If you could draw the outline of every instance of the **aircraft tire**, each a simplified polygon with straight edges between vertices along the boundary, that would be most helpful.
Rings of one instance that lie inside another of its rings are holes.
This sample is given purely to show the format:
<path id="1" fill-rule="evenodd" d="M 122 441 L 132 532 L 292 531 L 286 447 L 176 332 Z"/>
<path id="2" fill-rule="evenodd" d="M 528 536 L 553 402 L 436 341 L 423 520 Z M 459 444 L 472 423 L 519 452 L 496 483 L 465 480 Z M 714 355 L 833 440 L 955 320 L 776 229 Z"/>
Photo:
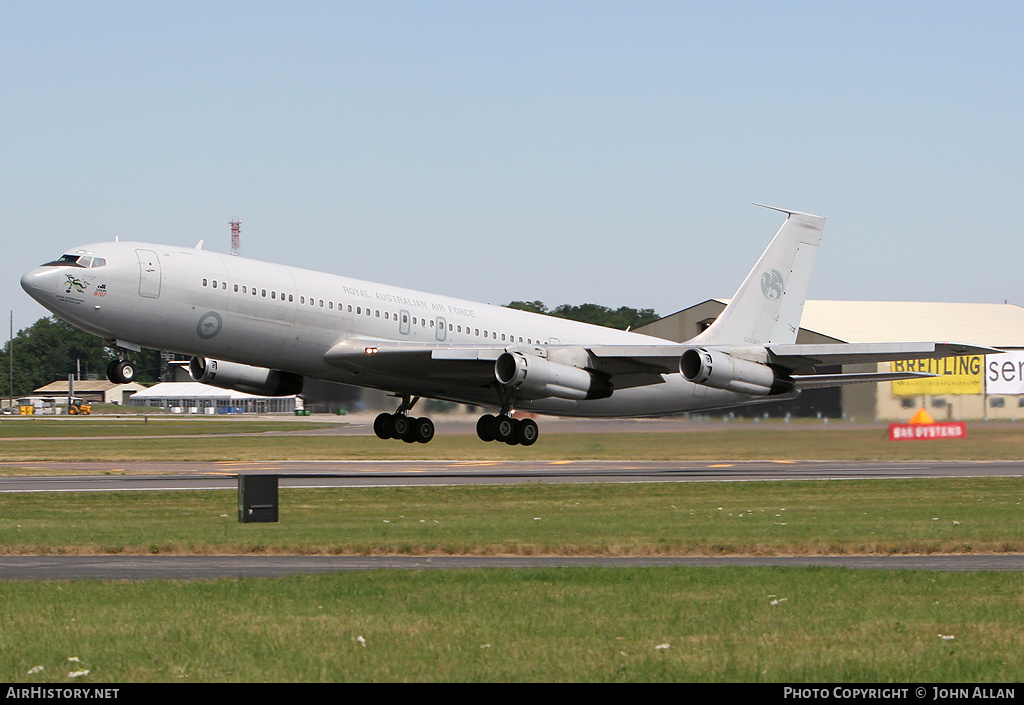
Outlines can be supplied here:
<path id="1" fill-rule="evenodd" d="M 423 443 L 427 443 L 431 441 L 434 436 L 435 428 L 433 423 L 428 417 L 421 417 L 414 421 L 411 428 L 413 438 L 416 442 Z"/>
<path id="2" fill-rule="evenodd" d="M 517 425 L 517 421 L 506 415 L 502 415 L 495 418 L 493 425 L 493 433 L 495 440 L 507 443 L 514 444 L 515 436 Z"/>
<path id="3" fill-rule="evenodd" d="M 135 368 L 133 363 L 129 360 L 115 360 L 108 365 L 107 372 L 108 380 L 116 384 L 125 384 L 134 381 L 135 377 Z"/>
<path id="4" fill-rule="evenodd" d="M 411 422 L 409 418 L 402 414 L 394 414 L 392 417 L 392 437 L 398 439 L 404 439 L 410 430 L 411 426 Z"/>
<path id="5" fill-rule="evenodd" d="M 495 417 L 489 414 L 485 414 L 479 418 L 476 429 L 478 437 L 483 441 L 488 442 L 495 440 L 493 430 L 493 426 L 495 421 Z"/>
<path id="6" fill-rule="evenodd" d="M 532 445 L 537 441 L 539 434 L 539 428 L 535 421 L 531 419 L 520 419 L 517 425 L 516 436 L 519 443 L 524 446 L 528 446 Z"/>
<path id="7" fill-rule="evenodd" d="M 386 412 L 378 415 L 375 419 L 373 425 L 374 432 L 377 437 L 381 439 L 388 439 L 392 438 L 392 427 L 393 429 L 392 415 Z"/>

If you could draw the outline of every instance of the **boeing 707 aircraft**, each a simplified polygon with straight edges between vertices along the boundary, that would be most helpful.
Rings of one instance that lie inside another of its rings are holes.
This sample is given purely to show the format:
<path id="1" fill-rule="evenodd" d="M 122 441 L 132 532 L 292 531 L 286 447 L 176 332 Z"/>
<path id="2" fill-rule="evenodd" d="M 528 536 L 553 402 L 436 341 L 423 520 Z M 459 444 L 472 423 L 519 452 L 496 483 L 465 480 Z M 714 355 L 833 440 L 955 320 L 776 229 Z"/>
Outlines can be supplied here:
<path id="1" fill-rule="evenodd" d="M 477 431 L 481 440 L 532 445 L 540 433 L 535 420 L 513 416 L 515 411 L 582 417 L 637 417 L 733 407 L 796 396 L 802 389 L 926 376 L 918 373 L 817 374 L 818 366 L 994 353 L 999 350 L 955 343 L 843 344 L 795 345 L 825 218 L 783 209 L 786 220 L 720 316 L 696 338 L 684 343 L 542 315 L 203 250 L 139 242 L 105 242 L 75 247 L 61 257 L 26 273 L 20 281 L 26 292 L 61 319 L 103 338 L 122 355 L 106 371 L 112 382 L 129 382 L 135 375 L 128 353 L 148 347 L 191 356 L 189 371 L 195 381 L 261 395 L 300 394 L 304 376 L 382 390 L 401 400 L 395 412 L 378 415 L 373 428 L 379 437 L 426 443 L 435 435 L 431 419 L 410 414 L 419 398 L 441 399 L 496 409 L 478 420 Z"/>

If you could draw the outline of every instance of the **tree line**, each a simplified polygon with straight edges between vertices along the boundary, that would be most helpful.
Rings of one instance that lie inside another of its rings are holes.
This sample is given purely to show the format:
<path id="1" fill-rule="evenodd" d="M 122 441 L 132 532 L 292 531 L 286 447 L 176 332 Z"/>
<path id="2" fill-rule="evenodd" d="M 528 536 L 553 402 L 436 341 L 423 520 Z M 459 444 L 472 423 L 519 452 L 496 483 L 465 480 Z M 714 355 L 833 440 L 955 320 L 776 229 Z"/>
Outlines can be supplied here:
<path id="1" fill-rule="evenodd" d="M 15 397 L 29 395 L 32 391 L 52 382 L 65 379 L 80 372 L 82 380 L 88 375 L 95 375 L 100 379 L 105 379 L 107 365 L 118 357 L 116 352 L 105 347 L 102 339 L 75 327 L 51 315 L 40 319 L 30 326 L 17 332 L 13 340 L 13 392 L 8 391 L 9 383 L 0 387 Z M 140 363 L 137 368 L 139 382 L 146 383 L 158 381 L 160 364 L 160 351 L 145 350 L 132 358 Z M 9 368 L 11 357 L 11 340 L 3 346 L 1 368 Z"/>
<path id="2" fill-rule="evenodd" d="M 596 304 L 588 303 L 578 305 L 562 304 L 550 310 L 542 301 L 512 301 L 506 307 L 527 311 L 624 330 L 631 329 L 654 322 L 660 318 L 653 309 L 636 309 L 625 306 L 615 309 Z"/>
<path id="3" fill-rule="evenodd" d="M 105 347 L 102 339 L 79 329 L 53 316 L 41 318 L 30 326 L 17 332 L 13 341 L 13 392 L 7 392 L 15 397 L 28 395 L 34 390 L 58 380 L 66 380 L 68 376 L 80 373 L 84 380 L 88 374 L 104 380 L 107 365 L 119 356 L 115 351 Z M 507 307 L 624 330 L 638 327 L 659 319 L 653 309 L 612 308 L 592 303 L 577 305 L 563 304 L 550 309 L 541 301 L 511 301 Z M 137 363 L 137 380 L 144 384 L 160 381 L 160 353 L 154 350 L 143 350 L 142 354 L 132 356 Z M 3 367 L 9 367 L 11 341 L 7 341 L 2 350 Z"/>

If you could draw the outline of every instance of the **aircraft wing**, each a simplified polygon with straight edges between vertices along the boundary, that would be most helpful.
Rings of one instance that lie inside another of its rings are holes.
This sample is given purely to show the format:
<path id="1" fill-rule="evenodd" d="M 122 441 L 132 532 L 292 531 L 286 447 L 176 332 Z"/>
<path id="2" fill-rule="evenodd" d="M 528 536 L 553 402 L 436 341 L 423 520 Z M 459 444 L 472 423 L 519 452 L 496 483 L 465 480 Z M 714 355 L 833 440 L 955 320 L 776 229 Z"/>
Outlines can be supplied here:
<path id="1" fill-rule="evenodd" d="M 495 381 L 495 362 L 505 351 L 540 352 L 533 347 L 512 344 L 494 345 L 437 343 L 433 344 L 384 341 L 361 338 L 341 341 L 329 349 L 323 358 L 326 363 L 354 371 L 364 371 L 459 382 L 468 385 L 487 386 Z M 613 388 L 619 389 L 663 383 L 662 375 L 678 373 L 679 357 L 688 346 L 670 344 L 661 346 L 636 345 L 618 346 L 544 346 L 544 356 L 590 370 L 609 382 Z"/>
<path id="2" fill-rule="evenodd" d="M 506 350 L 506 346 L 495 346 L 407 343 L 366 339 L 347 339 L 332 346 L 323 357 L 324 361 L 331 365 L 357 371 L 366 371 L 411 377 L 455 380 L 470 385 L 478 384 L 485 385 L 494 381 L 494 362 Z"/>
<path id="3" fill-rule="evenodd" d="M 1000 354 L 1002 350 L 988 347 L 957 343 L 918 342 L 904 343 L 769 345 L 765 347 L 707 346 L 736 357 L 787 371 L 795 384 L 797 390 L 857 383 L 873 383 L 934 377 L 934 374 L 918 372 L 813 373 L 816 367 L 926 359 L 935 359 L 958 356 Z M 595 346 L 587 349 L 596 361 L 595 368 L 611 376 L 613 387 L 622 388 L 614 376 L 622 375 L 643 380 L 636 373 L 670 374 L 680 372 L 680 354 L 695 347 L 691 344 L 640 346 Z"/>
<path id="4" fill-rule="evenodd" d="M 815 367 L 1002 353 L 998 349 L 966 344 L 922 342 L 914 343 L 776 345 L 751 347 L 735 346 L 706 346 L 736 358 L 788 372 L 798 390 L 855 383 L 892 381 L 930 377 L 935 375 L 914 372 L 815 373 Z M 411 343 L 365 339 L 348 339 L 333 346 L 323 357 L 328 364 L 353 370 L 459 382 L 468 385 L 487 386 L 495 381 L 494 364 L 505 351 L 524 350 L 517 345 L 437 344 Z M 680 356 L 695 345 L 666 344 L 639 345 L 545 346 L 545 356 L 595 372 L 615 390 L 663 383 L 663 375 L 680 373 Z"/>

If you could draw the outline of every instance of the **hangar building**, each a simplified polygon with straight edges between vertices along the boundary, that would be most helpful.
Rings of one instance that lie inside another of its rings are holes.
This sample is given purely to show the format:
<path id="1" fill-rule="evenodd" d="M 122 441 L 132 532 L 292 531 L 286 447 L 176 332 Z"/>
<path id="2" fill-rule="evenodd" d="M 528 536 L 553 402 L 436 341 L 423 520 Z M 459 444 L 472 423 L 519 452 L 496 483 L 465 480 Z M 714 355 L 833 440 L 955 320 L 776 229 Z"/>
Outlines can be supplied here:
<path id="1" fill-rule="evenodd" d="M 134 407 L 158 407 L 168 409 L 175 413 L 208 414 L 247 413 L 293 413 L 297 408 L 301 408 L 301 402 L 297 396 L 271 397 L 255 395 L 232 390 L 223 389 L 196 382 L 166 382 L 157 384 L 132 396 L 130 405 Z"/>
<path id="2" fill-rule="evenodd" d="M 132 382 L 125 384 L 117 384 L 105 379 L 101 380 L 73 380 L 73 391 L 75 396 L 81 398 L 86 402 L 127 405 L 132 395 L 145 389 L 143 385 L 136 382 Z M 67 396 L 69 391 L 69 383 L 66 379 L 53 382 L 33 391 L 33 396 Z"/>
<path id="3" fill-rule="evenodd" d="M 919 408 L 925 408 L 937 420 L 1024 420 L 1024 308 L 1013 304 L 977 304 L 955 303 L 808 300 L 805 305 L 796 343 L 959 342 L 1005 349 L 1007 354 L 874 365 L 847 365 L 843 372 L 888 371 L 893 364 L 907 366 L 899 369 L 934 372 L 939 377 L 921 381 L 853 385 L 803 392 L 797 400 L 750 407 L 746 414 L 794 415 L 904 422 Z M 729 299 L 711 299 L 634 330 L 679 342 L 690 340 L 712 323 L 727 305 Z"/>

